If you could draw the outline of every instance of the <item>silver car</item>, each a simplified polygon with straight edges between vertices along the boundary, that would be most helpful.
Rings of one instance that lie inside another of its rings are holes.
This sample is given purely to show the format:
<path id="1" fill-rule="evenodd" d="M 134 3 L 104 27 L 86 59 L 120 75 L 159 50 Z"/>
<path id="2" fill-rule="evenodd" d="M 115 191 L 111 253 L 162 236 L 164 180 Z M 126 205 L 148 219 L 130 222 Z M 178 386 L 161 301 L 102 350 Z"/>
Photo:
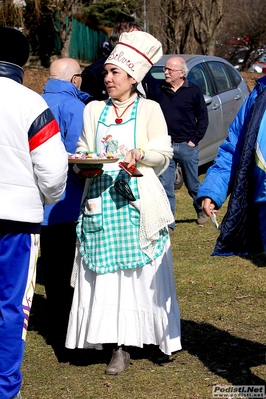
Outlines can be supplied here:
<path id="1" fill-rule="evenodd" d="M 246 83 L 238 71 L 228 62 L 220 57 L 200 55 L 178 55 L 185 60 L 188 67 L 188 80 L 197 85 L 201 90 L 204 95 L 208 110 L 209 124 L 206 134 L 199 144 L 199 166 L 203 165 L 212 161 L 217 154 L 218 148 L 227 136 L 229 126 L 235 117 L 239 109 L 249 94 L 249 89 Z M 153 85 L 165 80 L 165 76 L 163 70 L 163 66 L 165 66 L 167 59 L 177 55 L 164 55 L 150 70 L 149 84 Z"/>

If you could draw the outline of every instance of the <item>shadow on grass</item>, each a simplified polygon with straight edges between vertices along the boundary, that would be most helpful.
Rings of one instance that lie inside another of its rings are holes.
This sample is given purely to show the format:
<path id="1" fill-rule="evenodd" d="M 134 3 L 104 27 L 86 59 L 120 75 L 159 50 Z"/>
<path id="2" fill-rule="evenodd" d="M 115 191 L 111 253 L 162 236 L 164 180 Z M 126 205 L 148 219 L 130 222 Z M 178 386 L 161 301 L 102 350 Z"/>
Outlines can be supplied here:
<path id="1" fill-rule="evenodd" d="M 228 332 L 219 329 L 207 323 L 199 323 L 188 320 L 182 320 L 182 345 L 184 350 L 196 357 L 213 373 L 224 378 L 233 385 L 264 385 L 265 381 L 253 374 L 251 368 L 265 364 L 266 349 L 265 345 L 236 337 Z M 78 366 L 86 366 L 99 363 L 108 363 L 111 357 L 113 345 L 104 345 L 105 351 L 99 351 L 88 349 L 83 350 L 79 349 L 72 350 L 68 350 L 54 343 L 51 345 L 59 362 L 66 362 Z M 34 331 L 46 338 L 45 314 L 46 310 L 46 300 L 43 295 L 35 294 L 31 314 L 29 321 L 29 330 Z M 154 349 L 154 345 L 146 345 L 144 349 L 134 348 L 128 348 L 132 359 L 151 359 L 151 354 Z"/>
<path id="2" fill-rule="evenodd" d="M 183 223 L 189 223 L 187 224 L 194 223 L 196 224 L 197 223 L 196 218 L 194 219 L 184 219 L 180 220 L 176 219 L 175 222 L 176 225 Z"/>
<path id="3" fill-rule="evenodd" d="M 261 253 L 259 254 L 247 256 L 244 258 L 250 260 L 253 264 L 260 268 L 262 267 L 266 267 L 266 255 L 265 253 Z"/>
<path id="4" fill-rule="evenodd" d="M 207 323 L 199 323 L 188 320 L 182 320 L 181 328 L 182 332 L 182 342 L 183 350 L 188 351 L 192 356 L 197 356 L 200 360 L 210 371 L 223 378 L 233 385 L 265 385 L 265 381 L 251 372 L 250 368 L 265 364 L 266 346 L 262 344 L 236 337 L 225 331 L 219 329 Z"/>
<path id="5" fill-rule="evenodd" d="M 43 337 L 47 344 L 51 346 L 57 359 L 59 363 L 68 363 L 79 366 L 86 366 L 94 364 L 102 363 L 106 363 L 106 356 L 111 356 L 111 348 L 109 348 L 105 351 L 99 351 L 88 349 L 73 349 L 73 350 L 65 348 L 64 344 L 65 340 L 65 336 L 60 336 L 56 330 L 54 336 L 50 336 L 50 335 L 47 331 L 48 329 L 46 323 L 47 314 L 46 313 L 46 299 L 43 295 L 35 294 L 33 300 L 29 322 L 28 331 L 34 331 Z"/>

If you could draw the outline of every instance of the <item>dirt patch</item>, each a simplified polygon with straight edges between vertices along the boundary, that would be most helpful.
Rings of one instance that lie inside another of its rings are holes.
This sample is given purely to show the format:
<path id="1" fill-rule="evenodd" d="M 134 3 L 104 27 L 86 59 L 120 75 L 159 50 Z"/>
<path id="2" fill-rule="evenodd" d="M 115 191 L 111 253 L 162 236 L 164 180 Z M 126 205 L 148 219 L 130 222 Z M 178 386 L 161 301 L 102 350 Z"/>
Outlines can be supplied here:
<path id="1" fill-rule="evenodd" d="M 27 87 L 40 94 L 42 94 L 44 85 L 45 85 L 48 79 L 49 75 L 49 70 L 44 68 L 43 69 L 39 68 L 26 67 L 25 69 L 24 76 L 23 84 Z"/>
<path id="2" fill-rule="evenodd" d="M 241 72 L 241 74 L 245 80 L 247 84 L 251 91 L 253 89 L 256 83 L 256 80 L 263 76 L 265 76 L 265 74 L 254 73 L 250 72 Z"/>

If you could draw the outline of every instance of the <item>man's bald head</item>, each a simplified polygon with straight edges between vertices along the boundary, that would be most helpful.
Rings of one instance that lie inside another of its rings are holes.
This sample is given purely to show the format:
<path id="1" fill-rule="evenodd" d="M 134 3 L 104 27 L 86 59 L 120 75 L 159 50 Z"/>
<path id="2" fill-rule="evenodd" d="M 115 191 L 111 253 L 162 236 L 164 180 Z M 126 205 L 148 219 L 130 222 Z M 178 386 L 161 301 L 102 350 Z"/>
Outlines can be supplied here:
<path id="1" fill-rule="evenodd" d="M 71 58 L 61 58 L 56 60 L 51 63 L 49 71 L 49 75 L 50 79 L 57 79 L 70 82 L 72 83 L 79 88 L 80 88 L 81 82 L 81 77 L 79 76 L 74 76 L 76 75 L 80 75 L 81 73 L 81 69 L 79 63 L 75 60 Z"/>
<path id="2" fill-rule="evenodd" d="M 167 63 L 168 63 L 174 66 L 172 67 L 179 69 L 186 73 L 185 74 L 184 76 L 186 76 L 188 72 L 188 68 L 186 62 L 182 57 L 176 56 L 174 57 L 169 58 Z"/>

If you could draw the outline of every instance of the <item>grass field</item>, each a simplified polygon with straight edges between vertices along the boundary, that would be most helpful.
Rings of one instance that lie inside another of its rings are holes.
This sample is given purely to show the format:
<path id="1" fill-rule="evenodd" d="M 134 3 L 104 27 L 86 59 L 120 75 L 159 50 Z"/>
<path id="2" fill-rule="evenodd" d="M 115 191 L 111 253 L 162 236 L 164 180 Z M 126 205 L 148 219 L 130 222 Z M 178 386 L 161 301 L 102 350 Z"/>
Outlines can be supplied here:
<path id="1" fill-rule="evenodd" d="M 212 257 L 211 255 L 218 233 L 210 221 L 203 227 L 197 225 L 191 200 L 183 186 L 177 193 L 177 209 L 176 213 L 177 227 L 172 239 L 175 280 L 182 321 L 182 342 L 183 350 L 173 355 L 170 362 L 161 366 L 154 364 L 139 352 L 133 356 L 130 368 L 120 376 L 106 376 L 104 372 L 106 365 L 104 360 L 96 362 L 90 350 L 83 352 L 83 365 L 59 363 L 51 346 L 47 345 L 43 336 L 43 314 L 45 307 L 45 292 L 39 276 L 27 340 L 23 369 L 23 380 L 22 393 L 23 399 L 183 399 L 212 399 L 212 388 L 218 385 L 265 385 L 266 375 L 265 300 L 266 260 L 263 255 L 250 259 L 244 259 L 237 257 Z M 220 223 L 226 209 L 225 205 L 216 217 Z"/>

